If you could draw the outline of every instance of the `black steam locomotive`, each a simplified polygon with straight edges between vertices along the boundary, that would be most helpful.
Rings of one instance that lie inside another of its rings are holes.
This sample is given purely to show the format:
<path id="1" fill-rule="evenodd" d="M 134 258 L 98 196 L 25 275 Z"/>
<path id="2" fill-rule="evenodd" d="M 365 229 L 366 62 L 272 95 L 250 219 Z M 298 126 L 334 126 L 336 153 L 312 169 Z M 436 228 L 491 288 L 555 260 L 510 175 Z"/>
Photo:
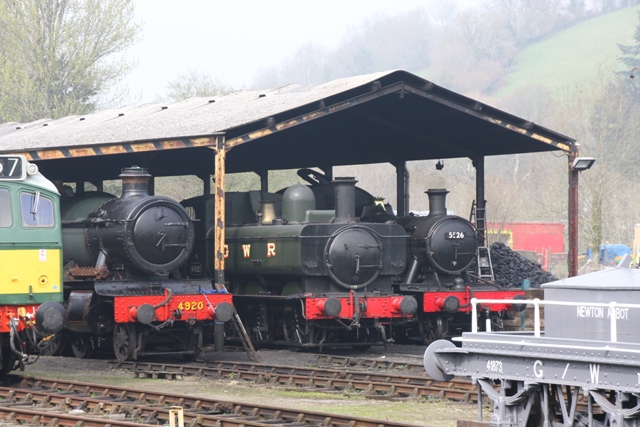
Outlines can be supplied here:
<path id="1" fill-rule="evenodd" d="M 392 222 L 368 223 L 357 221 L 355 214 L 355 179 L 346 178 L 335 180 L 335 210 L 316 209 L 315 193 L 307 186 L 295 185 L 278 194 L 255 192 L 226 194 L 226 218 L 225 277 L 234 296 L 234 303 L 245 325 L 258 345 L 266 343 L 303 347 L 321 347 L 325 345 L 354 345 L 362 349 L 387 338 L 385 326 L 394 321 L 406 321 L 415 315 L 417 303 L 413 296 L 401 296 L 393 293 L 392 283 L 406 268 L 407 235 L 402 227 Z M 196 247 L 187 265 L 192 276 L 200 272 L 205 276 L 213 274 L 212 233 L 209 229 L 207 239 L 196 240 Z M 212 224 L 207 214 L 212 211 L 212 198 L 199 197 L 181 202 L 200 220 L 203 232 Z M 202 269 L 203 259 L 207 265 Z"/>
<path id="2" fill-rule="evenodd" d="M 103 193 L 85 194 L 85 197 L 66 197 L 62 199 L 64 270 L 64 289 L 66 305 L 66 328 L 57 349 L 62 350 L 63 339 L 70 340 L 72 350 L 76 357 L 88 357 L 96 348 L 112 346 L 118 360 L 134 359 L 145 354 L 181 354 L 188 358 L 194 358 L 203 351 L 203 329 L 207 323 L 228 321 L 232 315 L 231 294 L 214 292 L 210 279 L 194 280 L 182 277 L 179 270 L 191 254 L 195 239 L 194 224 L 184 208 L 172 199 L 148 195 L 149 173 L 138 167 L 130 167 L 122 171 L 122 194 L 119 198 Z"/>
<path id="3" fill-rule="evenodd" d="M 469 329 L 469 317 L 472 312 L 471 297 L 499 300 L 510 300 L 524 298 L 524 292 L 519 289 L 505 289 L 493 283 L 488 250 L 483 253 L 479 253 L 477 230 L 471 222 L 458 216 L 448 214 L 446 207 L 446 189 L 433 189 L 427 191 L 430 207 L 429 214 L 423 217 L 410 215 L 396 219 L 411 236 L 409 248 L 409 265 L 397 287 L 397 292 L 403 295 L 414 295 L 419 302 L 418 321 L 413 324 L 406 324 L 396 330 L 395 338 L 400 339 L 418 335 L 426 345 L 435 340 L 458 336 L 464 331 Z M 488 319 L 493 330 L 502 329 L 502 321 L 507 311 L 515 309 L 511 304 L 492 303 L 483 305 L 479 313 L 484 325 Z M 525 306 L 515 306 L 520 309 Z"/>
<path id="4" fill-rule="evenodd" d="M 483 287 L 466 272 L 474 267 L 477 255 L 477 239 L 475 227 L 468 221 L 446 213 L 445 190 L 429 190 L 431 213 L 427 216 L 396 217 L 390 207 L 356 186 L 353 178 L 337 178 L 331 186 L 328 180 L 311 180 L 309 170 L 298 173 L 310 182 L 311 186 L 295 185 L 274 193 L 255 191 L 226 194 L 226 220 L 225 277 L 234 296 L 234 304 L 256 343 L 279 344 L 294 347 L 314 347 L 348 345 L 362 348 L 388 341 L 392 335 L 400 337 L 418 330 L 425 341 L 455 333 L 470 311 L 468 302 L 476 287 Z M 213 198 L 199 197 L 181 202 L 197 220 L 195 250 L 182 270 L 184 275 L 210 277 L 213 273 Z M 512 308 L 508 305 L 486 306 L 482 316 L 488 316 Z M 494 293 L 496 298 L 506 298 L 493 287 L 485 291 Z"/>

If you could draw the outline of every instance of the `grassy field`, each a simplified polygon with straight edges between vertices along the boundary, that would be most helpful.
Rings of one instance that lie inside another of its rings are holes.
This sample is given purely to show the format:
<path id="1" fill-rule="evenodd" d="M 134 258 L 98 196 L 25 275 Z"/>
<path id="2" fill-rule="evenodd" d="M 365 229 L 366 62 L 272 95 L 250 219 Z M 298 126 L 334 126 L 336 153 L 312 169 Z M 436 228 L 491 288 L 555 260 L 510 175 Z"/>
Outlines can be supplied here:
<path id="1" fill-rule="evenodd" d="M 557 88 L 570 85 L 578 80 L 588 80 L 595 77 L 599 66 L 613 65 L 617 69 L 625 68 L 615 60 L 620 54 L 617 44 L 632 44 L 635 29 L 639 22 L 638 17 L 640 6 L 634 6 L 584 22 L 548 37 L 530 46 L 521 52 L 518 57 L 518 70 L 506 77 L 507 85 L 498 91 L 497 95 L 501 97 L 534 83 L 538 84 L 542 83 L 552 88 Z"/>

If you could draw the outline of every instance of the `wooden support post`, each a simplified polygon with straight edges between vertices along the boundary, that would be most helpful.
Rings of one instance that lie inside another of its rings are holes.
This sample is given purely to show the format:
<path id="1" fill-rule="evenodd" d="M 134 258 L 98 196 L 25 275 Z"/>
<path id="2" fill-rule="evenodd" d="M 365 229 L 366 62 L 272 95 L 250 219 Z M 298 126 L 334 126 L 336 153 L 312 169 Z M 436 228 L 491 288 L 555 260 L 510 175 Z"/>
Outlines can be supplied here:
<path id="1" fill-rule="evenodd" d="M 225 264 L 225 194 L 224 190 L 225 186 L 225 173 L 226 147 L 224 135 L 217 136 L 214 172 L 214 251 L 215 255 L 214 266 L 215 271 L 214 280 L 214 285 L 217 291 L 226 291 L 224 272 Z M 248 355 L 249 359 L 255 362 L 259 361 L 257 353 L 254 348 L 234 305 L 234 315 L 231 321 L 239 336 Z"/>
<path id="2" fill-rule="evenodd" d="M 214 264 L 215 273 L 214 282 L 215 288 L 219 291 L 226 290 L 224 276 L 225 231 L 225 196 L 224 192 L 225 184 L 225 163 L 226 157 L 225 136 L 217 136 L 216 149 L 214 172 L 214 250 L 215 257 Z"/>

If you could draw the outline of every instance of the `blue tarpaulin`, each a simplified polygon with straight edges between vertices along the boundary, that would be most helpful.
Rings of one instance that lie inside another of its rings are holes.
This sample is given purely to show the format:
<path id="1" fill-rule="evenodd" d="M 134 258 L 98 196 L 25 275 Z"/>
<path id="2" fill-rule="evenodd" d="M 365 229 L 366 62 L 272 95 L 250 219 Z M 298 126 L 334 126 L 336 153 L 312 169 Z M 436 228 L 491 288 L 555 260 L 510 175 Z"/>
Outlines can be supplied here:
<path id="1" fill-rule="evenodd" d="M 632 251 L 628 246 L 621 244 L 601 244 L 600 246 L 599 263 L 608 266 L 616 266 L 617 264 L 624 255 L 633 253 Z"/>

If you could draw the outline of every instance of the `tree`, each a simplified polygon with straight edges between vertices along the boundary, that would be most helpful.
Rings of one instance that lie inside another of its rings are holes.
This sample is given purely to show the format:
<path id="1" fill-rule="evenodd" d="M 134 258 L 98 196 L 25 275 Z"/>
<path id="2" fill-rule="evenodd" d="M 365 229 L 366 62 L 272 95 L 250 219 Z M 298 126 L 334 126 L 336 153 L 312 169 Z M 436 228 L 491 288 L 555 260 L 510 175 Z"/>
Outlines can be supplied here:
<path id="1" fill-rule="evenodd" d="M 424 9 L 420 8 L 394 16 L 388 16 L 381 14 L 373 16 L 366 20 L 359 26 L 351 28 L 342 44 L 330 55 L 329 60 L 331 67 L 335 72 L 333 77 L 344 77 L 393 69 L 403 69 L 418 72 L 425 70 L 429 64 L 429 54 L 430 40 L 432 36 L 432 25 L 429 17 Z"/>
<path id="2" fill-rule="evenodd" d="M 404 69 L 415 72 L 423 71 L 429 64 L 428 51 L 432 29 L 427 13 L 421 8 L 414 11 L 390 17 L 382 14 L 373 16 L 357 26 L 350 29 L 344 40 L 337 48 L 328 50 L 311 43 L 304 44 L 280 64 L 261 70 L 254 80 L 253 87 L 275 87 L 293 83 L 306 84 L 319 84 L 333 79 L 394 69 Z"/>
<path id="3" fill-rule="evenodd" d="M 640 128 L 640 104 L 633 98 L 629 79 L 624 80 L 612 79 L 613 72 L 609 70 L 601 70 L 595 81 L 577 83 L 574 89 L 565 93 L 554 103 L 554 111 L 549 122 L 549 126 L 577 139 L 580 143 L 580 155 L 596 157 L 596 163 L 594 167 L 580 175 L 580 234 L 583 242 L 588 242 L 588 246 L 597 250 L 600 244 L 608 242 L 630 244 L 640 205 L 634 184 L 639 179 L 640 148 L 636 143 Z M 561 179 L 566 182 L 566 177 Z"/>
<path id="4" fill-rule="evenodd" d="M 292 54 L 285 59 L 281 65 L 260 69 L 253 83 L 253 88 L 272 88 L 293 83 L 305 84 L 306 85 L 323 83 L 331 79 L 329 71 L 326 63 L 326 53 L 325 49 L 312 43 L 306 43 L 300 47 Z"/>
<path id="5" fill-rule="evenodd" d="M 220 79 L 193 69 L 189 69 L 184 73 L 179 75 L 167 84 L 167 93 L 166 98 L 171 101 L 175 102 L 193 97 L 208 97 L 225 95 L 234 91 L 234 89 L 223 83 Z"/>
<path id="6" fill-rule="evenodd" d="M 466 94 L 481 93 L 487 93 L 498 87 L 511 66 L 517 52 L 517 48 L 511 35 L 505 26 L 505 16 L 495 13 L 467 10 L 457 15 L 451 27 L 442 30 L 434 41 L 430 56 L 431 64 L 429 71 L 429 78 L 449 88 Z"/>
<path id="7" fill-rule="evenodd" d="M 639 23 L 634 34 L 634 38 L 635 44 L 629 45 L 623 45 L 617 44 L 623 55 L 617 59 L 631 69 L 635 67 L 640 67 L 640 23 Z M 628 75 L 627 70 L 623 74 Z M 640 22 L 640 11 L 639 14 L 638 12 Z"/>
<path id="8" fill-rule="evenodd" d="M 43 118 L 57 118 L 72 114 L 86 114 L 94 111 L 96 107 L 131 69 L 135 63 L 121 55 L 123 51 L 137 41 L 141 26 L 133 21 L 134 0 L 0 0 L 0 105 L 0 122 L 11 121 L 27 122 Z"/>
<path id="9" fill-rule="evenodd" d="M 551 33 L 557 29 L 558 20 L 562 12 L 564 13 L 570 5 L 564 5 L 562 0 L 491 0 L 487 8 L 490 15 L 494 14 L 501 15 L 503 18 L 501 25 L 509 31 L 511 37 L 517 46 L 522 47 Z"/>

